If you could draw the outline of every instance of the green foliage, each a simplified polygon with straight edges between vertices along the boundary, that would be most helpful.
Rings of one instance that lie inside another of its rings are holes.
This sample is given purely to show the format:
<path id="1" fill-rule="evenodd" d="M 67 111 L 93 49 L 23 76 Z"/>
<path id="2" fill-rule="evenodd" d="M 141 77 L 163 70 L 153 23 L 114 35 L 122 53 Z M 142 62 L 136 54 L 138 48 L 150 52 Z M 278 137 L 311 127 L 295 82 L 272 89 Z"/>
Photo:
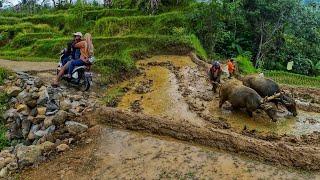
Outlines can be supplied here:
<path id="1" fill-rule="evenodd" d="M 235 58 L 240 72 L 245 75 L 256 73 L 257 71 L 250 60 L 250 58 L 242 55 L 240 55 Z"/>
<path id="2" fill-rule="evenodd" d="M 15 37 L 10 44 L 12 48 L 20 48 L 28 46 L 34 43 L 36 40 L 41 39 L 50 39 L 54 37 L 56 35 L 53 33 L 21 33 L 16 36 Z"/>
<path id="3" fill-rule="evenodd" d="M 273 79 L 277 82 L 281 84 L 286 84 L 290 85 L 295 86 L 307 87 L 320 88 L 320 77 L 313 77 L 302 75 L 291 73 L 280 71 L 267 71 L 263 73 L 268 77 L 270 77 Z"/>
<path id="4" fill-rule="evenodd" d="M 117 17 L 132 16 L 141 15 L 143 14 L 139 11 L 134 9 L 103 9 L 101 10 L 96 10 L 86 11 L 83 13 L 83 17 L 87 20 L 97 20 L 101 18 L 108 17 Z"/>
<path id="5" fill-rule="evenodd" d="M 302 58 L 298 58 L 294 60 L 293 71 L 293 72 L 305 75 L 313 75 L 313 72 L 314 66 L 312 61 L 308 59 Z"/>
<path id="6" fill-rule="evenodd" d="M 0 17 L 0 25 L 13 25 L 19 23 L 21 23 L 21 19 L 14 17 Z"/>
<path id="7" fill-rule="evenodd" d="M 195 50 L 198 56 L 203 60 L 207 60 L 208 58 L 208 56 L 205 50 L 202 46 L 200 40 L 197 38 L 198 37 L 192 34 L 190 37 L 191 45 L 192 43 L 193 47 Z"/>
<path id="8" fill-rule="evenodd" d="M 1 150 L 5 147 L 9 146 L 10 144 L 9 140 L 6 138 L 6 134 L 7 130 L 4 126 L 5 125 L 0 124 L 0 150 Z"/>
<path id="9" fill-rule="evenodd" d="M 119 97 L 120 99 L 124 94 L 124 90 L 122 88 L 118 87 L 114 87 L 112 88 L 107 90 L 107 94 L 106 95 L 103 99 L 103 101 L 107 106 L 111 107 L 115 107 L 119 101 Z"/>
<path id="10" fill-rule="evenodd" d="M 3 124 L 2 114 L 6 111 L 7 107 L 8 97 L 5 93 L 1 92 L 0 93 L 0 121 L 1 119 L 0 126 L 0 150 L 1 150 L 5 147 L 9 145 L 9 142 L 5 135 L 6 133 L 6 129 Z M 3 68 L 0 68 L 0 85 L 3 84 L 4 80 L 9 76 L 10 72 L 7 70 Z"/>
<path id="11" fill-rule="evenodd" d="M 184 11 L 174 11 L 153 16 L 144 14 L 140 5 L 143 4 L 143 0 L 133 1 L 129 0 L 123 1 L 114 1 L 114 5 L 112 9 L 107 9 L 96 6 L 95 7 L 79 2 L 74 6 L 69 7 L 68 11 L 62 10 L 42 10 L 33 15 L 28 12 L 13 14 L 9 12 L 0 12 L 3 16 L 2 19 L 7 19 L 0 27 L 0 57 L 5 59 L 39 61 L 57 61 L 59 52 L 71 39 L 71 33 L 76 31 L 89 32 L 93 34 L 95 50 L 95 55 L 98 59 L 94 69 L 105 75 L 101 79 L 105 82 L 110 82 L 114 81 L 114 77 L 135 71 L 135 60 L 149 55 L 158 54 L 185 54 L 191 51 L 195 51 L 202 59 L 206 59 L 207 55 L 201 44 L 196 36 L 189 33 L 188 28 L 188 22 Z M 187 7 L 190 1 L 179 1 L 178 6 L 176 1 L 171 2 L 163 0 L 161 6 L 162 12 L 174 7 Z M 131 9 L 116 9 L 119 8 L 133 8 Z M 10 20 L 17 22 L 12 24 Z"/>
<path id="12" fill-rule="evenodd" d="M 8 70 L 1 67 L 0 68 L 0 85 L 2 85 L 3 84 L 5 79 L 10 75 L 10 72 Z M 1 101 L 1 97 L 0 99 Z"/>
<path id="13" fill-rule="evenodd" d="M 264 69 L 277 70 L 285 70 L 287 62 L 300 58 L 307 61 L 307 59 L 311 60 L 314 65 L 318 62 L 320 51 L 320 19 L 319 6 L 315 6 L 302 3 L 297 0 L 285 0 L 281 1 L 275 0 L 251 0 L 231 1 L 224 0 L 220 1 L 211 1 L 204 3 L 197 3 L 191 6 L 188 14 L 189 26 L 189 31 L 193 32 L 200 40 L 211 59 L 220 58 L 228 58 L 233 57 L 248 51 L 252 53 L 252 61 L 255 66 L 262 65 Z M 307 72 L 297 70 L 294 72 L 311 75 L 315 74 L 313 69 L 309 66 Z M 308 61 L 303 64 L 309 64 Z"/>
<path id="14" fill-rule="evenodd" d="M 132 34 L 174 34 L 176 29 L 185 27 L 186 23 L 184 15 L 181 13 L 172 12 L 174 13 L 167 13 L 156 16 L 139 16 L 115 17 L 111 17 L 103 18 L 97 21 L 94 29 L 97 34 L 101 34 L 107 36 L 116 36 Z"/>

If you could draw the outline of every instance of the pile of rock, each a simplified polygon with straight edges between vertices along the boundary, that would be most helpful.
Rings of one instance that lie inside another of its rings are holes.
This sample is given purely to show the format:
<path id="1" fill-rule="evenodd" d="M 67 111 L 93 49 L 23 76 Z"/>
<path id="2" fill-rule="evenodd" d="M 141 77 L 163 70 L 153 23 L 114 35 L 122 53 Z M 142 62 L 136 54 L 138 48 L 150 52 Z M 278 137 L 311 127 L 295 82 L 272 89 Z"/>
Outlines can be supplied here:
<path id="1" fill-rule="evenodd" d="M 6 83 L 6 92 L 10 97 L 9 104 L 10 108 L 4 113 L 3 117 L 8 131 L 7 136 L 9 140 L 18 144 L 5 150 L 0 153 L 0 176 L 4 176 L 8 171 L 12 171 L 26 166 L 31 165 L 39 160 L 40 156 L 44 153 L 55 149 L 59 152 L 69 149 L 69 144 L 88 129 L 87 125 L 73 121 L 83 113 L 96 105 L 92 99 L 86 98 L 84 93 L 80 91 L 72 91 L 65 88 L 54 88 L 47 86 L 41 79 L 29 75 L 25 73 L 17 73 L 17 76 L 10 78 L 11 80 Z"/>

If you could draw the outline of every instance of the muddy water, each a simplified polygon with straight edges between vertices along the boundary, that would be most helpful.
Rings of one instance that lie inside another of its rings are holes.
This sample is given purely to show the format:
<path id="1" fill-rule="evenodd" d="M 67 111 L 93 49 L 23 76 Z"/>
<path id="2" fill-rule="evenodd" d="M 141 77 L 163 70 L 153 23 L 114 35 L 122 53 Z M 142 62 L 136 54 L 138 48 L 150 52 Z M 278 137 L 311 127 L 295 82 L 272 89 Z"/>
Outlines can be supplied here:
<path id="1" fill-rule="evenodd" d="M 255 113 L 253 118 L 249 117 L 244 111 L 239 110 L 235 111 L 230 109 L 229 105 L 224 105 L 223 109 L 218 109 L 218 100 L 217 100 L 210 103 L 208 109 L 206 113 L 208 113 L 218 118 L 227 122 L 235 129 L 239 131 L 243 130 L 245 127 L 249 130 L 254 130 L 263 134 L 274 134 L 281 135 L 285 134 L 292 135 L 298 135 L 309 134 L 315 131 L 320 133 L 320 114 L 311 112 L 299 111 L 298 117 L 294 117 L 288 113 L 283 110 L 279 110 L 278 117 L 278 121 L 276 123 L 272 122 L 264 112 Z"/>
<path id="2" fill-rule="evenodd" d="M 143 94 L 139 94 L 135 92 L 135 88 L 133 88 L 123 96 L 121 101 L 118 105 L 118 108 L 123 109 L 130 109 L 131 104 L 136 100 L 140 100 L 142 109 L 144 113 L 152 115 L 157 115 L 164 116 L 170 118 L 174 120 L 186 120 L 194 125 L 201 126 L 203 125 L 203 120 L 198 117 L 197 114 L 193 113 L 189 110 L 188 106 L 179 92 L 178 89 L 179 88 L 177 80 L 175 76 L 168 68 L 160 66 L 145 66 L 146 63 L 154 61 L 151 59 L 146 60 L 137 62 L 140 66 L 145 68 L 145 75 L 134 79 L 135 85 L 139 84 L 143 81 L 148 80 L 152 80 L 152 86 L 149 92 Z M 186 58 L 182 58 L 182 61 L 173 61 L 177 67 L 185 66 L 189 63 L 193 66 L 196 66 L 191 63 L 186 61 Z M 157 62 L 166 62 L 168 56 L 160 56 L 163 58 L 162 61 Z"/>
<path id="3" fill-rule="evenodd" d="M 151 66 L 147 63 L 154 62 L 160 63 L 169 62 L 174 66 L 180 68 L 180 74 L 185 75 L 186 72 L 193 74 L 192 78 L 183 80 L 185 84 L 191 84 L 187 88 L 192 91 L 200 92 L 210 90 L 202 87 L 208 87 L 209 82 L 203 79 L 205 74 L 199 70 L 189 57 L 185 56 L 156 56 L 145 60 L 138 61 L 138 66 L 144 69 L 145 75 L 133 79 L 129 82 L 125 82 L 121 86 L 128 86 L 132 88 L 123 97 L 118 107 L 126 110 L 130 109 L 131 104 L 136 100 L 140 101 L 143 112 L 148 114 L 164 116 L 169 118 L 186 120 L 197 126 L 203 125 L 203 120 L 190 110 L 181 93 L 175 74 L 165 66 Z M 218 104 L 219 99 L 217 94 L 211 94 L 215 96 L 211 102 L 207 102 L 203 103 L 208 107 L 205 107 L 204 113 L 229 123 L 233 129 L 239 132 L 245 128 L 256 131 L 263 134 L 275 134 L 279 135 L 288 134 L 296 135 L 309 134 L 315 131 L 320 131 L 320 114 L 300 111 L 298 117 L 293 117 L 280 110 L 278 114 L 279 116 L 277 124 L 271 121 L 264 112 L 256 113 L 252 119 L 244 111 L 236 111 L 226 110 L 229 108 L 219 109 Z M 139 94 L 134 91 L 135 87 L 147 80 L 153 81 L 150 92 Z M 194 87 L 191 85 L 195 83 Z M 207 84 L 201 85 L 206 82 Z"/>

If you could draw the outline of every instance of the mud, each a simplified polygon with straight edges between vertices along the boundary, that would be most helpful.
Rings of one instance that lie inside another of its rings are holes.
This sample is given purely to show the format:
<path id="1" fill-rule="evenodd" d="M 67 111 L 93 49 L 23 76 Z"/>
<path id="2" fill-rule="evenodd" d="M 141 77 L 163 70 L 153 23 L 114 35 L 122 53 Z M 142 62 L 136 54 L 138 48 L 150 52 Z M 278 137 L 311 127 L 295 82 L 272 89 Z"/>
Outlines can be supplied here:
<path id="1" fill-rule="evenodd" d="M 214 94 L 211 90 L 211 85 L 207 78 L 206 69 L 211 66 L 193 57 L 181 56 L 158 56 L 137 62 L 144 75 L 133 79 L 128 83 L 122 84 L 122 87 L 127 87 L 123 84 L 130 84 L 129 91 L 121 98 L 118 108 L 124 110 L 130 110 L 131 103 L 138 100 L 143 110 L 139 111 L 139 115 L 128 115 L 126 111 L 116 112 L 106 115 L 112 118 L 103 122 L 130 129 L 139 130 L 170 136 L 181 139 L 246 154 L 260 159 L 285 165 L 309 169 L 319 169 L 318 156 L 320 152 L 318 148 L 320 143 L 319 133 L 320 129 L 319 125 L 320 117 L 318 113 L 312 113 L 299 110 L 299 115 L 295 118 L 285 110 L 280 108 L 277 123 L 271 122 L 265 113 L 261 111 L 256 112 L 253 118 L 248 117 L 244 111 L 231 111 L 226 104 L 222 109 L 218 109 L 218 94 Z M 142 83 L 149 90 L 142 93 L 134 91 L 135 87 L 139 87 Z M 165 128 L 158 124 L 153 124 L 150 120 L 146 120 L 144 116 L 148 118 L 158 118 L 159 123 L 164 123 Z M 128 119 L 120 118 L 122 112 L 127 115 Z M 305 154 L 308 158 L 301 158 L 301 154 Z M 191 128 L 189 135 L 185 128 Z M 213 131 L 215 133 L 209 135 L 205 133 Z M 163 122 L 170 121 L 169 125 Z M 145 124 L 142 121 L 150 122 Z M 227 81 L 224 77 L 222 81 Z M 113 116 L 117 119 L 113 121 Z M 133 118 L 135 123 L 131 123 Z M 241 82 L 233 80 L 237 83 Z"/>
<path id="2" fill-rule="evenodd" d="M 199 127 L 188 124 L 147 115 L 132 113 L 111 108 L 103 108 L 97 111 L 99 111 L 96 118 L 100 120 L 100 122 L 118 127 L 134 130 L 144 131 L 156 134 L 170 136 L 182 140 L 189 141 L 217 148 L 235 152 L 266 161 L 294 167 L 298 167 L 310 170 L 320 170 L 320 147 L 301 145 L 294 144 L 280 140 L 278 141 L 267 141 L 245 136 L 228 130 L 217 129 L 215 126 L 208 124 L 204 127 L 199 128 Z"/>
<path id="3" fill-rule="evenodd" d="M 95 137 L 93 143 L 82 146 L 72 150 L 34 169 L 23 172 L 18 178 L 23 179 L 122 179 L 201 179 L 205 177 L 213 179 L 314 179 L 319 178 L 320 174 L 316 173 L 304 172 L 286 168 L 273 166 L 233 154 L 228 153 L 211 148 L 196 145 L 158 136 L 142 133 L 121 130 L 117 130 L 102 126 L 99 131 L 99 135 Z"/>

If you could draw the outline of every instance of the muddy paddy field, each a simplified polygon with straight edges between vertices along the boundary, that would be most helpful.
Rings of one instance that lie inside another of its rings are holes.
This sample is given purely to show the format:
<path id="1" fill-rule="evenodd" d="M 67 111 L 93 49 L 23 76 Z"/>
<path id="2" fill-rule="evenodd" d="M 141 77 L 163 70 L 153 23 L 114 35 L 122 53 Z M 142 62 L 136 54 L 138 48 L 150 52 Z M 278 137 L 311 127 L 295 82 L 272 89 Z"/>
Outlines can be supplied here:
<path id="1" fill-rule="evenodd" d="M 189 56 L 157 56 L 137 62 L 141 74 L 136 77 L 109 88 L 104 96 L 116 89 L 120 89 L 123 93 L 116 100 L 113 107 L 101 107 L 86 118 L 87 123 L 97 128 L 92 137 L 92 143 L 79 146 L 64 154 L 36 168 L 24 171 L 20 176 L 26 179 L 43 179 L 49 175 L 54 179 L 114 179 L 155 179 L 168 178 L 193 179 L 320 179 L 320 115 L 318 110 L 320 95 L 317 90 L 299 88 L 283 87 L 283 89 L 294 93 L 298 106 L 298 116 L 294 117 L 281 107 L 278 113 L 278 120 L 275 124 L 262 112 L 257 112 L 252 119 L 244 111 L 231 111 L 227 102 L 222 109 L 218 108 L 219 96 L 212 91 L 206 73 L 207 65 L 191 55 Z"/>

